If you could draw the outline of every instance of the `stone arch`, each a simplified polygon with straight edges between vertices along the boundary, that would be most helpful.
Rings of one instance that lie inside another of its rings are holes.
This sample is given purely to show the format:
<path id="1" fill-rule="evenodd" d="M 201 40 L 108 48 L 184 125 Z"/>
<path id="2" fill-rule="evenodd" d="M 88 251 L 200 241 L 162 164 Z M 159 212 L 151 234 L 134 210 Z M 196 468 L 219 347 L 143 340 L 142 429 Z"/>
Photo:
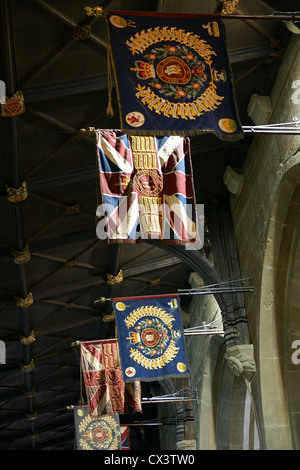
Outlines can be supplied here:
<path id="1" fill-rule="evenodd" d="M 299 300 L 300 275 L 299 212 L 300 206 L 300 162 L 288 162 L 288 169 L 282 168 L 282 178 L 279 185 L 269 223 L 262 273 L 260 304 L 259 339 L 259 364 L 262 405 L 262 416 L 264 424 L 265 448 L 270 449 L 283 450 L 295 448 L 299 449 L 300 431 L 300 403 L 298 395 L 300 380 L 300 367 L 292 363 L 291 358 L 292 352 L 291 345 L 293 339 L 300 337 L 299 305 L 295 304 L 296 295 Z"/>
<path id="2" fill-rule="evenodd" d="M 212 296 L 218 306 L 223 317 L 224 337 L 212 337 L 207 355 L 202 359 L 203 379 L 197 382 L 197 374 L 191 378 L 191 383 L 196 384 L 199 398 L 197 405 L 193 403 L 193 411 L 195 426 L 195 440 L 198 449 L 243 449 L 243 431 L 240 439 L 240 431 L 243 427 L 244 411 L 247 388 L 243 379 L 234 375 L 224 360 L 224 352 L 233 343 L 232 331 L 229 326 L 229 341 L 226 341 L 226 314 L 232 307 L 232 296 L 222 293 L 214 293 Z M 212 264 L 197 251 L 191 250 L 186 250 L 180 246 L 164 245 L 164 250 L 171 252 L 192 268 L 194 272 L 202 279 L 205 285 L 218 284 L 223 281 Z M 239 414 L 239 430 L 236 435 L 233 430 Z M 173 404 L 174 413 L 178 411 L 176 405 Z M 190 440 L 177 443 L 180 444 L 194 441 Z M 227 370 L 224 376 L 223 369 Z M 189 418 L 186 413 L 185 419 Z M 226 401 L 226 407 L 223 406 Z"/>
<path id="3" fill-rule="evenodd" d="M 300 366 L 299 355 L 294 353 L 295 346 L 299 351 L 300 335 L 300 311 L 299 300 L 300 278 L 300 183 L 295 189 L 289 210 L 285 233 L 284 234 L 286 239 L 284 243 L 289 247 L 289 262 L 286 268 L 286 272 L 282 271 L 285 275 L 286 293 L 283 308 L 285 312 L 284 359 L 289 418 L 290 422 L 290 427 L 293 449 L 300 450 L 300 398 L 299 394 L 300 384 Z M 280 282 L 284 281 L 280 278 Z"/>
<path id="4" fill-rule="evenodd" d="M 220 276 L 217 271 L 208 259 L 206 259 L 198 250 L 187 250 L 183 247 L 179 245 L 160 244 L 159 246 L 163 249 L 172 253 L 193 269 L 194 272 L 200 276 L 206 286 L 212 284 L 217 285 L 224 281 Z M 225 342 L 227 346 L 233 346 L 237 336 L 236 332 L 237 326 L 235 319 L 231 319 L 228 322 L 227 314 L 232 311 L 232 302 L 233 302 L 231 294 L 223 293 L 213 293 L 213 295 L 220 308 L 223 319 L 224 332 L 225 336 Z M 148 243 L 156 245 L 159 242 L 152 240 Z"/>

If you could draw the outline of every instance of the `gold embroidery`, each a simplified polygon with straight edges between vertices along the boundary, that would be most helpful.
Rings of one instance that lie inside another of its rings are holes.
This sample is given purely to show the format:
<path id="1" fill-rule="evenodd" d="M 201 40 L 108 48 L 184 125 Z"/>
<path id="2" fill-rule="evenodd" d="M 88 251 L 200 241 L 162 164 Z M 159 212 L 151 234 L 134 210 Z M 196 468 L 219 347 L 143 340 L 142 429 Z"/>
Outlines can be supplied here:
<path id="1" fill-rule="evenodd" d="M 126 41 L 127 46 L 133 55 L 141 53 L 150 46 L 162 41 L 174 40 L 180 43 L 192 48 L 203 57 L 211 54 L 216 55 L 210 46 L 196 34 L 180 29 L 179 31 L 175 26 L 171 28 L 167 27 L 159 28 L 158 26 L 155 30 L 149 29 L 136 34 Z"/>
<path id="2" fill-rule="evenodd" d="M 191 103 L 185 103 L 179 107 L 177 103 L 173 103 L 161 97 L 156 97 L 155 93 L 148 87 L 143 87 L 138 84 L 136 90 L 137 90 L 136 97 L 138 98 L 151 109 L 152 109 L 158 114 L 162 113 L 167 117 L 187 119 L 195 119 L 196 114 L 198 117 L 208 111 L 211 111 L 217 107 L 224 98 L 216 93 L 214 87 L 210 86 L 201 96 Z"/>
<path id="3" fill-rule="evenodd" d="M 143 316 L 151 315 L 149 316 L 154 316 L 161 319 L 169 328 L 172 328 L 172 322 L 174 321 L 174 317 L 173 316 L 169 314 L 161 308 L 153 306 L 145 306 L 132 311 L 125 319 L 125 323 L 128 328 L 134 326 L 134 325 L 138 319 L 145 317 Z"/>

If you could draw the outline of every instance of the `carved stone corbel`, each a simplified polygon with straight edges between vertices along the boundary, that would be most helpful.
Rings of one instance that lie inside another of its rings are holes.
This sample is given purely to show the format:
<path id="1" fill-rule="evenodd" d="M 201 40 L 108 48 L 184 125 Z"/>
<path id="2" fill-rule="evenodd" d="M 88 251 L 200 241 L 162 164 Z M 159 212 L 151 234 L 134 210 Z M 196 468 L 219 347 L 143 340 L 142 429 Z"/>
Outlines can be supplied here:
<path id="1" fill-rule="evenodd" d="M 256 372 L 256 363 L 255 365 L 253 346 L 252 344 L 241 344 L 228 348 L 225 353 L 225 358 L 227 359 L 229 366 L 233 373 L 237 376 L 241 376 L 250 383 Z"/>

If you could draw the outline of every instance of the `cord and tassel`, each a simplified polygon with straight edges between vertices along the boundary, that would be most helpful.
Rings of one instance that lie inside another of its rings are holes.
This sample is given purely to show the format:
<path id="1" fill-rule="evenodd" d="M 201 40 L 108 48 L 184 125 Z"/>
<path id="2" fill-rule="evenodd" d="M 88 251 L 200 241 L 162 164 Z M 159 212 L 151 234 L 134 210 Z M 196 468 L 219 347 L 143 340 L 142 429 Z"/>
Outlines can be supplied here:
<path id="1" fill-rule="evenodd" d="M 107 50 L 107 63 L 108 83 L 108 104 L 106 112 L 108 118 L 112 118 L 114 115 L 114 113 L 112 105 L 112 84 L 113 84 L 111 67 L 111 63 L 110 59 L 111 55 L 111 49 L 110 45 L 108 45 Z"/>

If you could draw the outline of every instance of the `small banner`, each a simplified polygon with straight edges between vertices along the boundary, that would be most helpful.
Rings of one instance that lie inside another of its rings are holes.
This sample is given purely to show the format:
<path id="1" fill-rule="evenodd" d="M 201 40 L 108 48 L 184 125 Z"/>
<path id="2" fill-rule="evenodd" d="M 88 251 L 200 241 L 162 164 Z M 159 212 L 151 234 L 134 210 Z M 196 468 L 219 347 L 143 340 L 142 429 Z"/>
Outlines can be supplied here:
<path id="1" fill-rule="evenodd" d="M 189 375 L 180 312 L 178 297 L 165 298 L 123 299 L 113 302 L 116 319 L 121 363 L 125 383 L 135 380 L 146 381 L 153 381 L 167 377 L 185 377 Z"/>
<path id="2" fill-rule="evenodd" d="M 140 239 L 158 239 L 170 244 L 189 244 L 197 241 L 196 207 L 190 150 L 189 139 L 178 136 L 157 137 L 153 136 L 129 136 L 118 131 L 108 130 L 96 130 L 97 148 L 99 162 L 100 184 L 102 200 L 102 215 L 106 216 L 97 224 L 97 234 L 100 239 L 107 238 L 109 243 L 135 243 Z"/>
<path id="3" fill-rule="evenodd" d="M 123 380 L 121 368 L 117 341 L 114 339 L 95 342 L 87 342 L 81 344 L 81 358 L 82 368 L 89 408 L 89 412 L 91 416 L 98 416 L 103 414 L 112 415 L 117 413 L 124 414 L 132 414 L 136 412 L 142 412 L 141 401 L 141 384 L 137 380 L 130 384 L 125 384 Z"/>
<path id="4" fill-rule="evenodd" d="M 121 433 L 121 449 L 124 450 L 130 450 L 130 430 L 129 426 L 125 425 L 121 425 L 120 427 Z"/>
<path id="5" fill-rule="evenodd" d="M 119 415 L 105 415 L 96 418 L 91 416 L 89 413 L 89 408 L 86 406 L 75 406 L 74 413 L 76 444 L 76 450 L 121 450 L 121 435 L 119 419 Z"/>
<path id="6" fill-rule="evenodd" d="M 204 133 L 213 133 L 221 140 L 236 141 L 244 136 L 239 120 L 226 45 L 225 28 L 220 18 L 206 15 L 189 15 L 145 12 L 106 11 L 106 19 L 112 60 L 119 101 L 121 126 L 122 131 L 129 134 L 180 135 L 194 135 Z"/>

